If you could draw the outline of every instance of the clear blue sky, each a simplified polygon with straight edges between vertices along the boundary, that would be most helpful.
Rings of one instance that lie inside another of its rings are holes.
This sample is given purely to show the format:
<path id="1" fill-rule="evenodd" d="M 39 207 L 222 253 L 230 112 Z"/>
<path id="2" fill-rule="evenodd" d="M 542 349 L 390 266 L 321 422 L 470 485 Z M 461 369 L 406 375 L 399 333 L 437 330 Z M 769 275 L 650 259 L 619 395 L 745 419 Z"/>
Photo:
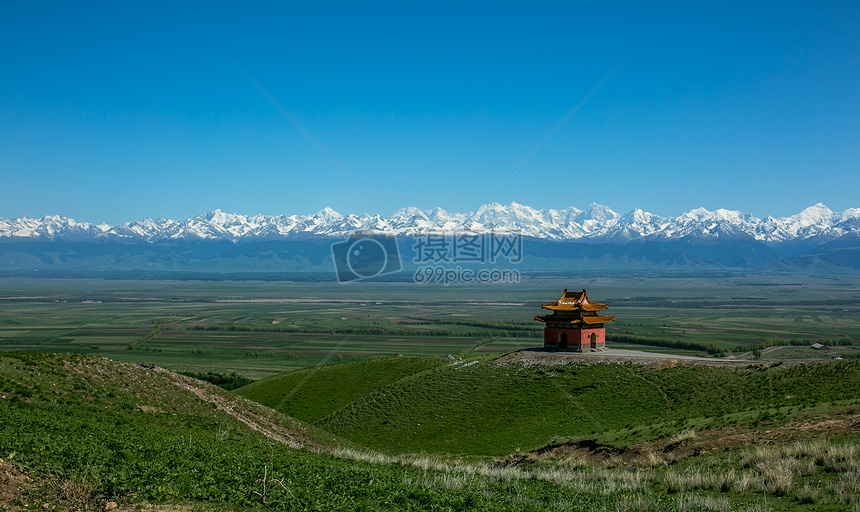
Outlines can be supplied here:
<path id="1" fill-rule="evenodd" d="M 669 217 L 697 207 L 735 209 L 759 215 L 787 216 L 819 201 L 836 210 L 860 206 L 860 10 L 858 2 L 688 2 L 525 2 L 464 5 L 459 2 L 233 2 L 229 3 L 137 2 L 6 2 L 0 6 L 0 218 L 61 214 L 81 221 L 119 223 L 149 217 L 183 219 L 219 208 L 236 214 L 309 214 L 328 206 L 342 213 L 390 214 L 404 205 L 466 212 L 488 202 L 517 202 L 537 208 L 584 207 L 595 201 L 622 213 L 636 207 Z M 497 191 L 495 186 L 618 64 L 622 68 Z M 255 87 L 236 64 L 243 66 L 362 186 L 360 190 Z"/>

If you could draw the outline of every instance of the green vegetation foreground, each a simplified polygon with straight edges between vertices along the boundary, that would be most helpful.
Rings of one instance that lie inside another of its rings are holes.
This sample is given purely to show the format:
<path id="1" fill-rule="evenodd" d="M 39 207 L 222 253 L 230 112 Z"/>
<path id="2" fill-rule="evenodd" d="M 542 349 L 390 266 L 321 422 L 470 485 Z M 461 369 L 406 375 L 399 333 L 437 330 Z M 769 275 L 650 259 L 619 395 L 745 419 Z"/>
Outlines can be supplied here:
<path id="1" fill-rule="evenodd" d="M 443 472 L 399 464 L 368 462 L 321 453 L 320 449 L 338 444 L 334 438 L 210 385 L 152 367 L 116 362 L 92 356 L 0 352 L 0 452 L 2 460 L 30 473 L 43 484 L 11 497 L 11 503 L 0 502 L 4 506 L 41 508 L 42 502 L 80 509 L 103 510 L 106 502 L 209 503 L 205 508 L 299 510 L 541 510 L 553 503 L 573 499 L 575 495 L 548 481 L 532 481 L 514 484 L 472 474 L 473 486 L 453 488 L 435 484 L 447 478 Z M 597 505 L 598 497 L 575 497 L 583 510 Z"/>
<path id="2" fill-rule="evenodd" d="M 202 510 L 576 510 L 755 511 L 801 509 L 811 504 L 818 510 L 860 510 L 860 448 L 851 434 L 840 439 L 805 441 L 769 448 L 753 448 L 671 460 L 653 452 L 651 464 L 595 464 L 554 452 L 511 455 L 503 459 L 456 462 L 433 456 L 387 456 L 358 448 L 354 444 L 208 384 L 147 365 L 116 362 L 92 356 L 20 352 L 0 354 L 0 468 L 10 482 L 25 471 L 34 479 L 12 494 L 0 479 L 0 506 L 13 510 L 50 508 L 103 510 L 109 500 L 126 510 L 143 503 L 180 503 Z M 404 358 L 380 359 L 377 371 L 384 374 L 386 361 L 393 365 L 393 384 L 417 398 L 429 381 L 422 377 L 452 370 L 461 381 L 438 374 L 441 388 L 452 390 L 451 384 L 474 384 L 494 373 L 517 375 L 516 366 L 498 366 L 493 362 L 443 362 Z M 793 417 L 811 419 L 814 413 L 852 424 L 858 422 L 856 401 L 834 397 L 829 404 L 811 403 L 843 387 L 856 390 L 856 363 L 807 365 L 808 378 L 822 395 L 805 395 Z M 584 395 L 613 365 L 519 368 L 523 383 L 559 378 L 561 388 L 590 407 Z M 790 388 L 800 390 L 804 376 L 791 368 L 751 367 L 737 383 L 760 384 L 769 380 L 776 385 L 738 398 L 740 408 L 749 403 L 754 411 Z M 664 378 L 645 382 L 631 371 L 627 390 L 637 390 L 636 381 L 643 381 L 643 388 L 678 389 L 677 401 L 695 388 L 683 382 L 696 377 L 679 367 L 656 370 Z M 651 436 L 670 432 L 665 449 L 694 444 L 697 434 L 691 430 L 679 431 L 665 422 L 647 427 Z M 765 418 L 757 416 L 763 428 L 778 429 L 788 424 L 780 412 Z M 511 407 L 508 417 L 528 416 L 534 424 L 545 420 L 532 412 Z M 347 375 L 357 367 L 347 363 L 333 366 Z M 368 382 L 354 381 L 358 394 L 372 387 Z M 477 409 L 485 398 L 468 389 Z M 309 392 L 322 384 L 306 374 Z M 567 387 L 575 374 L 583 390 Z M 509 388 L 509 396 L 538 387 Z M 782 382 L 775 374 L 764 378 L 770 372 L 785 371 Z M 496 420 L 498 431 L 509 427 Z M 619 407 L 616 414 L 634 414 Z M 383 428 L 379 436 L 392 434 Z"/>
<path id="3" fill-rule="evenodd" d="M 405 357 L 346 363 L 290 372 L 258 381 L 237 391 L 244 396 L 369 448 L 397 454 L 414 453 L 503 456 L 515 451 L 541 448 L 551 441 L 592 439 L 619 451 L 634 443 L 662 438 L 687 429 L 699 430 L 736 425 L 754 426 L 771 419 L 797 417 L 815 408 L 853 404 L 860 398 L 860 361 L 801 364 L 763 364 L 736 366 L 666 363 L 655 366 L 629 362 L 563 363 L 563 356 L 526 352 L 504 357 L 487 356 L 469 360 L 444 361 L 438 358 Z"/>

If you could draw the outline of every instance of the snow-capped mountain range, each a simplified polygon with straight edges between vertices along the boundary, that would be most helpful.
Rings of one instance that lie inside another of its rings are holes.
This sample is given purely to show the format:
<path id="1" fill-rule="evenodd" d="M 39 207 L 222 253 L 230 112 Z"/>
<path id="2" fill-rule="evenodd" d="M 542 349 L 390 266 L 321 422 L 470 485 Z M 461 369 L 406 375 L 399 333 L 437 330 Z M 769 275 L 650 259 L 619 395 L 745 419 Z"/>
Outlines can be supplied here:
<path id="1" fill-rule="evenodd" d="M 823 243 L 849 234 L 860 235 L 860 207 L 835 213 L 821 203 L 809 207 L 794 216 L 779 218 L 768 216 L 762 219 L 736 211 L 720 209 L 714 211 L 698 208 L 676 217 L 662 217 L 637 209 L 622 215 L 603 205 L 592 204 L 583 210 L 573 207 L 562 209 L 535 209 L 515 203 L 504 205 L 492 203 L 467 213 L 450 213 L 440 208 L 422 210 L 412 207 L 400 209 L 388 218 L 377 215 L 342 215 L 327 207 L 314 215 L 269 216 L 231 214 L 218 210 L 181 221 L 166 219 L 146 219 L 114 226 L 79 222 L 69 218 L 54 215 L 36 219 L 25 217 L 9 220 L 0 218 L 0 241 L 120 241 L 153 243 L 174 241 L 221 240 L 236 242 L 251 242 L 322 237 L 345 237 L 357 230 L 408 236 L 437 231 L 512 232 L 535 238 L 559 241 L 626 242 L 638 240 L 717 239 L 744 239 L 768 243 L 807 242 Z"/>

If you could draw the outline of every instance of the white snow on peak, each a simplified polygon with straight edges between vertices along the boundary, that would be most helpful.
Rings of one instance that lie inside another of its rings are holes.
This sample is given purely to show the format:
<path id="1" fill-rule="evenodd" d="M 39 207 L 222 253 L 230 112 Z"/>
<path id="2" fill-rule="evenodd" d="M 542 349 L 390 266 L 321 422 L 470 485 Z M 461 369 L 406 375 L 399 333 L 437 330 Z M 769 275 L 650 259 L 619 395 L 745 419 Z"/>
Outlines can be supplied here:
<path id="1" fill-rule="evenodd" d="M 600 222 L 614 221 L 621 217 L 620 215 L 610 209 L 609 207 L 595 203 L 592 203 L 577 217 L 583 221 L 588 220 Z"/>
<path id="2" fill-rule="evenodd" d="M 851 219 L 860 219 L 860 208 L 850 208 L 845 210 L 839 214 L 839 221 L 843 221 Z"/>
<path id="3" fill-rule="evenodd" d="M 833 217 L 833 212 L 828 207 L 821 203 L 816 203 L 818 204 L 806 208 L 798 214 L 788 217 L 791 221 L 799 225 L 806 226 L 829 222 Z"/>

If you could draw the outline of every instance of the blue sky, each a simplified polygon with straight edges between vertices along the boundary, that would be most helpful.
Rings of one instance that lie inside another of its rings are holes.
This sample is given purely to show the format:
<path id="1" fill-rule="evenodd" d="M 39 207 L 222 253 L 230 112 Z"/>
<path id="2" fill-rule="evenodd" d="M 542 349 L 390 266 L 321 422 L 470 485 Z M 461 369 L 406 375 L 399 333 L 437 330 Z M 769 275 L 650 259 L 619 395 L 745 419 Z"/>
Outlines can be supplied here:
<path id="1" fill-rule="evenodd" d="M 756 3 L 534 2 L 470 4 L 435 2 L 426 3 L 250 2 L 233 3 L 91 2 L 2 2 L 0 8 L 0 218 L 61 214 L 81 221 L 119 223 L 151 217 L 182 219 L 216 209 L 245 214 L 310 214 L 328 206 L 342 213 L 390 214 L 402 206 L 468 211 L 488 202 L 516 202 L 538 208 L 584 207 L 595 201 L 622 213 L 637 207 L 662 215 L 676 215 L 697 207 L 735 209 L 759 215 L 788 216 L 820 201 L 835 210 L 860 206 L 860 12 L 857 2 Z M 358 188 L 257 89 L 238 66 L 245 68 L 362 186 Z M 620 69 L 500 188 L 496 185 L 618 64 Z"/>

